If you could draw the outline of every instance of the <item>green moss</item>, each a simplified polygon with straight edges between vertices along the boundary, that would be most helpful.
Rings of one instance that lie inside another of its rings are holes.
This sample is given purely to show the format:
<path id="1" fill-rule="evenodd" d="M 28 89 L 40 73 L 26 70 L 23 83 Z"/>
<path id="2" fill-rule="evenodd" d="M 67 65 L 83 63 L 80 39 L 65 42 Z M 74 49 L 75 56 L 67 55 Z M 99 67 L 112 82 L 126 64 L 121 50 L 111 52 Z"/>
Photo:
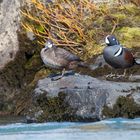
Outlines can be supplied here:
<path id="1" fill-rule="evenodd" d="M 35 68 L 42 65 L 42 62 L 39 54 L 35 54 L 31 57 L 32 58 L 28 60 L 25 65 L 25 69 L 28 70 Z"/>
<path id="2" fill-rule="evenodd" d="M 122 21 L 126 20 L 127 16 L 126 14 L 122 13 L 113 13 L 112 15 L 118 22 L 122 22 Z"/>
<path id="3" fill-rule="evenodd" d="M 71 120 L 71 117 L 70 116 L 72 112 L 71 110 L 65 102 L 64 99 L 65 99 L 65 95 L 64 93 L 60 93 L 59 92 L 58 97 L 52 97 L 54 98 L 48 97 L 45 96 L 47 95 L 41 95 L 37 100 L 38 105 L 40 106 L 43 111 L 43 114 L 37 118 L 39 122 L 50 121 L 62 121 Z"/>
<path id="4" fill-rule="evenodd" d="M 133 28 L 129 27 L 125 27 L 121 29 L 120 32 L 122 32 L 124 36 L 125 37 L 129 40 L 132 40 L 134 37 L 134 39 L 138 39 L 140 36 L 140 28 L 138 27 L 131 27 Z"/>
<path id="5" fill-rule="evenodd" d="M 140 28 L 138 27 L 124 27 L 122 28 L 118 31 L 120 35 L 120 38 L 119 36 L 122 45 L 123 43 L 125 46 L 130 48 L 135 47 L 139 47 L 140 45 L 139 39 L 140 37 Z"/>
<path id="6" fill-rule="evenodd" d="M 26 86 L 34 79 L 35 74 L 40 66 L 42 65 L 42 61 L 41 63 L 39 56 L 39 52 L 37 48 L 35 47 L 37 46 L 36 42 L 32 41 L 31 41 L 27 38 L 25 33 L 20 32 L 20 34 L 18 31 L 19 46 L 19 50 L 16 55 L 14 60 L 8 63 L 0 72 L 0 79 L 1 91 L 0 89 L 1 95 L 5 96 L 2 105 L 2 111 L 14 112 L 14 108 L 16 108 L 16 106 L 15 101 L 18 94 L 20 94 L 25 87 Z"/>
<path id="7" fill-rule="evenodd" d="M 45 92 L 45 94 L 40 96 L 37 100 L 37 103 L 39 103 L 35 106 L 42 108 L 40 109 L 44 111 L 43 112 L 42 114 L 38 116 L 37 121 L 38 122 L 43 122 L 48 121 L 46 122 L 53 121 L 76 121 L 74 122 L 79 121 L 77 122 L 81 121 L 85 121 L 86 120 L 87 122 L 92 121 L 97 121 L 96 117 L 95 120 L 93 119 L 95 118 L 85 118 L 81 116 L 77 116 L 74 109 L 70 108 L 70 106 L 66 103 L 65 98 L 65 93 L 62 93 L 62 92 L 58 94 L 58 97 L 46 97 L 47 92 L 46 94 Z"/>
<path id="8" fill-rule="evenodd" d="M 131 15 L 139 15 L 140 13 L 140 8 L 139 7 L 132 4 L 126 4 L 124 7 L 124 9 L 126 13 L 126 14 Z"/>
<path id="9" fill-rule="evenodd" d="M 140 116 L 140 105 L 136 104 L 133 99 L 129 97 L 125 97 L 121 96 L 121 98 L 120 96 L 116 102 L 116 104 L 112 107 L 114 108 L 110 108 L 106 106 L 105 108 L 104 106 L 103 114 L 107 117 L 112 117 L 110 118 L 115 117 L 123 117 L 130 118 L 134 118 L 138 116 Z"/>

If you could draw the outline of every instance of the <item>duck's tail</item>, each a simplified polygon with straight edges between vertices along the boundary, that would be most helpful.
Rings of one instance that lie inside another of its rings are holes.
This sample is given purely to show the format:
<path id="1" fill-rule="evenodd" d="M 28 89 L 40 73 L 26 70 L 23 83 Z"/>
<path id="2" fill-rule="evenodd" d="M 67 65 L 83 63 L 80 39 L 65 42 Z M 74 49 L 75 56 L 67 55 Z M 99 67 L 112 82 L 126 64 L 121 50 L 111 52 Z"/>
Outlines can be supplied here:
<path id="1" fill-rule="evenodd" d="M 86 68 L 93 71 L 94 70 L 95 70 L 103 65 L 101 64 L 97 64 L 99 65 L 93 64 L 89 64 L 85 62 L 81 61 L 78 65 L 80 67 Z"/>
<path id="2" fill-rule="evenodd" d="M 85 63 L 87 62 L 80 61 L 78 64 L 79 67 L 88 68 L 89 68 L 89 64 Z"/>
<path id="3" fill-rule="evenodd" d="M 135 59 L 135 63 L 136 65 L 140 65 L 140 59 Z"/>

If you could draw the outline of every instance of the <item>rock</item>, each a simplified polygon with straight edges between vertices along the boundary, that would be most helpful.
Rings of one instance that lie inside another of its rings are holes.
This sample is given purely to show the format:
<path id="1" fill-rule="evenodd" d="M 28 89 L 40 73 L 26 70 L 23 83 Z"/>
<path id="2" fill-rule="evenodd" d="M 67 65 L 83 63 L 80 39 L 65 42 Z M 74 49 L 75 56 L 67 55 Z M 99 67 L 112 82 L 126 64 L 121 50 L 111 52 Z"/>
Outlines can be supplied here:
<path id="1" fill-rule="evenodd" d="M 103 57 L 103 55 L 99 55 L 95 60 L 94 64 L 90 64 L 90 68 L 91 70 L 95 70 L 99 68 L 103 68 L 103 67 L 107 66 L 111 68 L 105 61 Z M 91 62 L 90 61 L 90 63 L 91 63 Z"/>
<path id="2" fill-rule="evenodd" d="M 0 26 L 0 111 L 3 112 L 13 113 L 14 108 L 15 110 L 15 105 L 16 99 L 21 92 L 24 88 L 24 86 L 28 85 L 33 79 L 36 72 L 42 63 L 40 59 L 40 55 L 36 53 L 39 50 L 35 48 L 36 44 L 35 41 L 32 41 L 27 38 L 25 30 L 21 29 L 21 25 L 20 24 L 22 15 L 20 13 L 21 8 L 26 3 L 22 3 L 26 1 L 18 0 L 2 0 L 4 1 L 0 1 L 0 19 L 1 23 Z"/>
<path id="3" fill-rule="evenodd" d="M 53 121 L 63 120 L 64 121 L 68 120 L 71 121 L 95 121 L 99 120 L 103 118 L 103 116 L 102 112 L 105 106 L 112 108 L 115 103 L 120 96 L 125 96 L 123 97 L 131 96 L 139 105 L 140 103 L 140 95 L 139 97 L 140 89 L 140 84 L 138 83 L 130 83 L 116 82 L 101 80 L 85 75 L 82 75 L 76 74 L 74 75 L 70 75 L 63 77 L 63 78 L 56 81 L 52 81 L 50 77 L 39 80 L 37 86 L 34 91 L 34 96 L 33 100 L 36 102 L 44 103 L 43 104 L 42 108 L 46 108 L 47 113 L 45 114 L 44 115 L 44 119 L 48 121 L 50 121 L 53 117 Z M 58 111 L 62 108 L 62 104 L 63 104 L 64 109 L 65 107 L 68 109 L 61 110 L 62 112 Z M 55 108 L 56 109 L 50 112 L 47 111 L 49 109 L 53 109 Z M 61 102 L 61 103 L 57 101 L 60 97 Z M 56 104 L 58 105 L 54 105 L 57 100 Z M 53 102 L 53 105 L 50 104 Z M 63 97 L 62 99 L 62 95 L 64 95 Z M 65 113 L 65 117 L 63 116 Z"/>
<path id="4" fill-rule="evenodd" d="M 19 10 L 21 2 L 22 1 L 16 0 L 2 0 L 0 4 L 1 9 L 0 12 L 1 12 L 0 17 L 1 24 L 0 29 L 0 62 L 0 69 L 2 69 L 7 63 L 15 58 L 16 53 L 18 50 L 19 49 L 18 42 L 17 30 L 19 29 L 19 23 L 20 15 L 19 17 L 20 10 Z"/>
<path id="5" fill-rule="evenodd" d="M 130 81 L 134 81 L 135 82 L 140 81 L 140 75 L 130 75 L 129 79 Z"/>
<path id="6" fill-rule="evenodd" d="M 26 122 L 26 118 L 22 116 L 18 116 L 5 114 L 0 114 L 0 125 L 14 124 L 17 123 L 25 123 Z"/>

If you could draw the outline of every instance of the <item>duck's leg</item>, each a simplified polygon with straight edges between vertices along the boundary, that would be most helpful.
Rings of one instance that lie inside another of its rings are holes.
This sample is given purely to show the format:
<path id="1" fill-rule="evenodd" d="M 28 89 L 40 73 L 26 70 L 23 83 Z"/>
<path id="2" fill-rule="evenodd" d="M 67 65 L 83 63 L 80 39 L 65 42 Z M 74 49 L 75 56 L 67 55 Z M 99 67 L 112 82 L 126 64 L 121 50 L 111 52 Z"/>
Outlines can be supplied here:
<path id="1" fill-rule="evenodd" d="M 127 69 L 124 69 L 123 76 L 123 77 L 127 77 L 126 76 Z"/>
<path id="2" fill-rule="evenodd" d="M 111 73 L 108 74 L 104 77 L 108 78 L 112 78 L 116 77 L 116 73 L 114 73 L 114 68 L 111 68 Z M 112 73 L 112 71 L 113 71 L 113 72 Z"/>
<path id="3" fill-rule="evenodd" d="M 112 78 L 116 77 L 116 74 L 114 74 L 111 72 L 110 74 L 106 75 L 106 78 Z"/>
<path id="4" fill-rule="evenodd" d="M 124 68 L 123 73 L 124 74 L 118 75 L 118 78 L 125 78 L 126 76 L 127 69 L 125 69 Z"/>
<path id="5" fill-rule="evenodd" d="M 64 75 L 66 70 L 64 69 L 66 68 L 63 68 L 62 73 L 60 76 L 54 77 L 50 79 L 53 81 L 55 81 L 61 79 Z"/>
<path id="6" fill-rule="evenodd" d="M 106 78 L 119 79 L 120 79 L 124 78 L 122 79 L 126 78 L 127 70 L 128 69 L 124 69 L 123 72 L 123 74 L 119 74 L 115 73 L 117 74 L 112 74 L 112 73 L 106 76 Z"/>
<path id="7" fill-rule="evenodd" d="M 56 81 L 54 80 L 58 80 L 64 77 L 65 76 L 74 75 L 75 74 L 74 70 L 65 71 L 67 70 L 64 68 L 63 69 L 61 75 L 53 77 L 52 78 L 51 80 Z"/>
<path id="8" fill-rule="evenodd" d="M 61 79 L 64 75 L 66 70 L 67 69 L 63 68 L 61 76 Z"/>

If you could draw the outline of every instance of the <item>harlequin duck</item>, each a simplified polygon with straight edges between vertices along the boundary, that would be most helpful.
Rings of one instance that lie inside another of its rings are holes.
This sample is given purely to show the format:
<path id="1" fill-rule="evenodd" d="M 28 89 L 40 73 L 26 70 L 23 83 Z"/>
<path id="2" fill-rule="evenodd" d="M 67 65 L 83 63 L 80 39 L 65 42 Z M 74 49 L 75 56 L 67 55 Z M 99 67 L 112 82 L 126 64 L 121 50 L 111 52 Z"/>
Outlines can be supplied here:
<path id="1" fill-rule="evenodd" d="M 53 68 L 55 69 L 59 69 L 63 70 L 62 73 L 61 79 L 62 78 L 65 72 L 65 69 L 70 70 L 72 70 L 79 66 L 83 67 L 87 67 L 86 63 L 85 65 L 84 63 L 77 55 L 73 54 L 70 52 L 62 48 L 58 47 L 56 47 L 52 41 L 53 40 L 48 39 L 46 43 L 45 42 L 45 47 L 43 48 L 42 49 L 40 54 L 42 59 L 42 60 L 47 67 Z"/>
<path id="2" fill-rule="evenodd" d="M 120 44 L 119 42 L 114 35 L 108 35 L 107 37 L 106 35 L 105 42 L 107 46 L 104 48 L 103 52 L 103 56 L 106 62 L 110 65 L 115 68 L 125 68 L 123 69 L 130 67 L 131 67 L 136 64 L 139 65 L 140 65 L 140 62 L 136 60 L 131 52 L 126 48 L 121 45 Z"/>

